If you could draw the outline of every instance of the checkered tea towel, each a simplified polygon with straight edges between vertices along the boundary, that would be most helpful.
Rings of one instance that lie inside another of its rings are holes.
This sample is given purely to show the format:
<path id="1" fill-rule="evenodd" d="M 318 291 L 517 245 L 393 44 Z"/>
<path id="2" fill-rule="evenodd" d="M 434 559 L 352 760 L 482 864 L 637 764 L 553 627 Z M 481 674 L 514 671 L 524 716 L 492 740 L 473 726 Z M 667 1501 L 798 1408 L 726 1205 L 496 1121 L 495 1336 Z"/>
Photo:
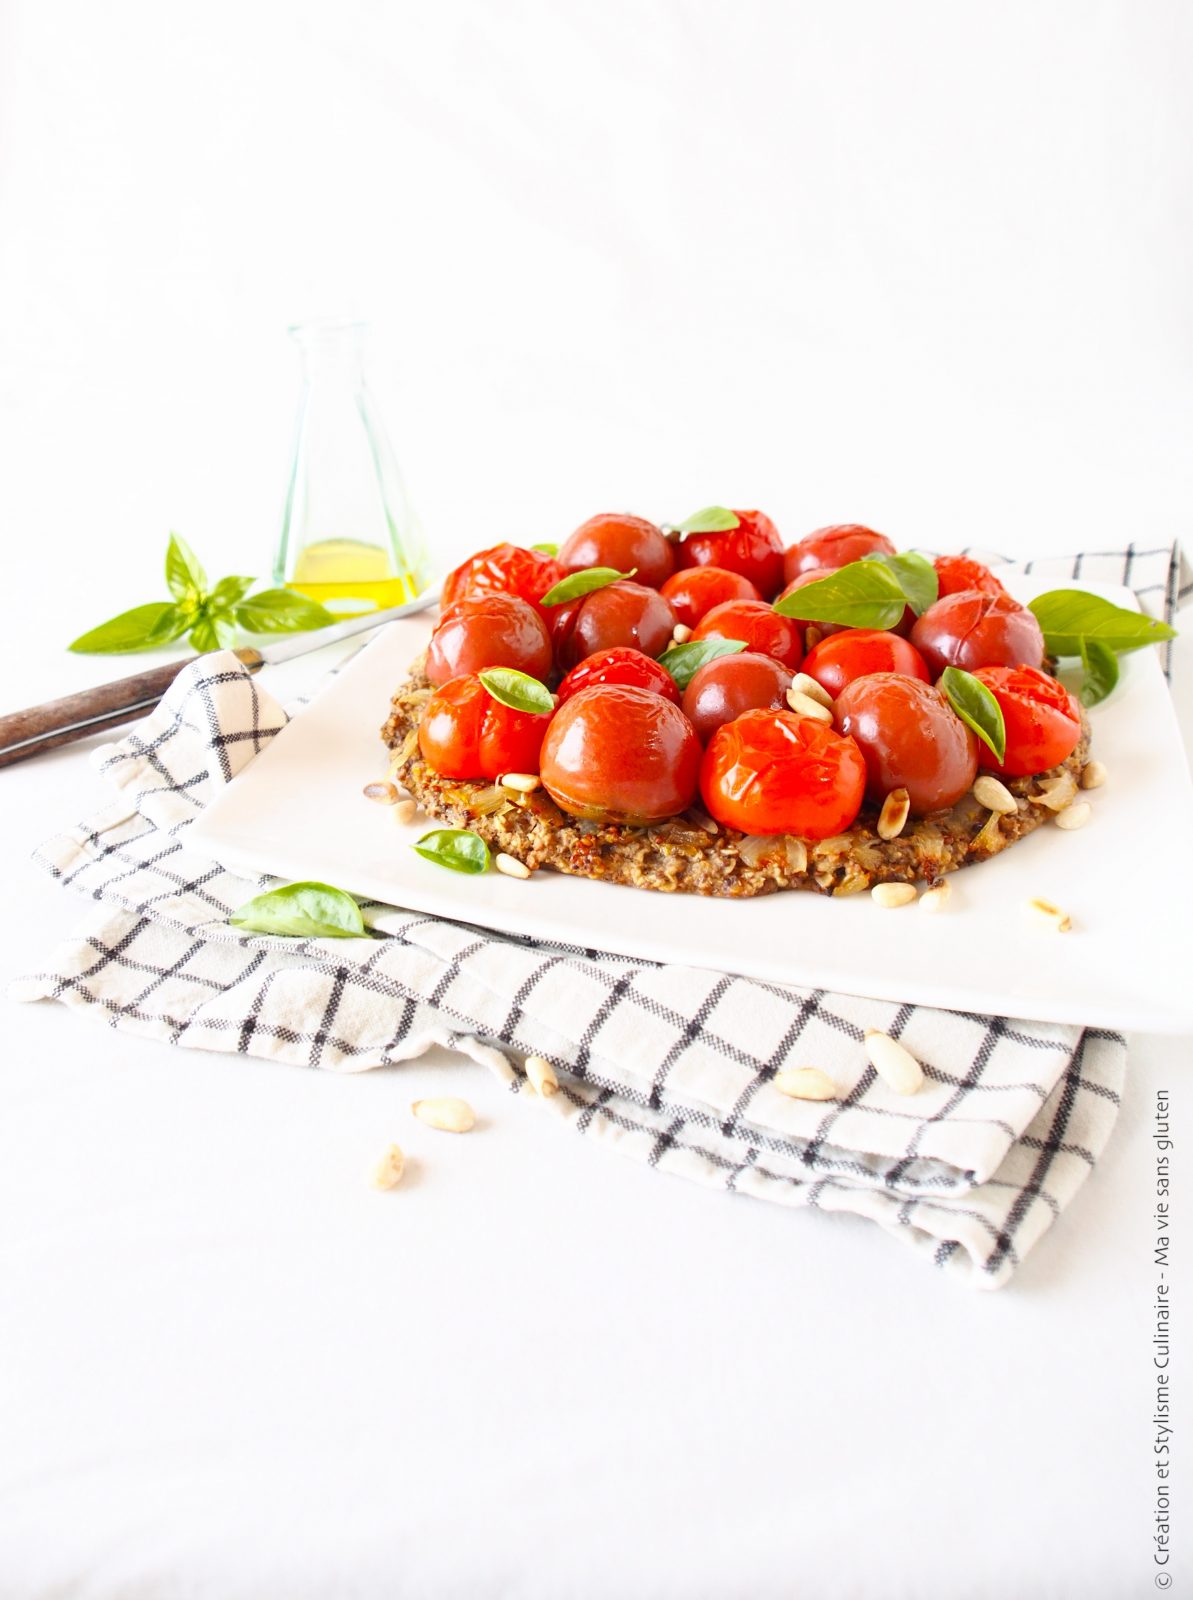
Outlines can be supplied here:
<path id="1" fill-rule="evenodd" d="M 1127 1049 L 1117 1033 L 896 1005 L 506 936 L 394 908 L 365 904 L 370 940 L 294 940 L 245 934 L 227 925 L 230 912 L 269 882 L 238 877 L 190 850 L 188 825 L 285 724 L 286 714 L 229 653 L 216 653 L 184 670 L 156 711 L 119 743 L 96 753 L 120 797 L 105 812 L 42 847 L 37 858 L 60 882 L 95 902 L 82 925 L 39 971 L 15 983 L 16 998 L 56 998 L 117 1026 L 191 1048 L 234 1051 L 347 1072 L 407 1059 L 438 1043 L 465 1052 L 521 1092 L 527 1053 L 548 1055 L 558 1070 L 561 1091 L 543 1104 L 574 1130 L 669 1173 L 781 1203 L 866 1216 L 978 1287 L 1001 1285 L 1078 1190 L 1105 1145 L 1117 1112 Z M 1077 567 L 1086 578 L 1134 582 L 1148 610 L 1170 611 L 1177 599 L 1178 557 L 1168 550 L 1084 557 Z M 860 1045 L 868 1026 L 901 1038 L 925 1067 L 926 1085 L 914 1098 L 899 1098 L 875 1075 Z M 778 1069 L 809 1062 L 825 1067 L 842 1091 L 836 1102 L 812 1103 L 785 1098 L 772 1085 Z"/>

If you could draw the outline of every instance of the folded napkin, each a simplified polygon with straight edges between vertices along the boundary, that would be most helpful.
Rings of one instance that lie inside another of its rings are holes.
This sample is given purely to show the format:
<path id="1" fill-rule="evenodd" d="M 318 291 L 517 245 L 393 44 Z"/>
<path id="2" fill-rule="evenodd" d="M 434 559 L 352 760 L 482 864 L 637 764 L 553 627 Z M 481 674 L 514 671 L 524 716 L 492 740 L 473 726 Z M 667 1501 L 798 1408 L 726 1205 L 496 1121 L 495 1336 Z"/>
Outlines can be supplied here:
<path id="1" fill-rule="evenodd" d="M 122 1028 L 186 1047 L 239 1052 L 349 1073 L 410 1058 L 437 1044 L 463 1051 L 521 1093 L 527 1053 L 549 1056 L 560 1076 L 560 1092 L 542 1103 L 573 1129 L 660 1169 L 759 1198 L 868 1217 L 976 1287 L 1000 1286 L 1058 1216 L 1097 1161 L 1116 1118 L 1127 1053 L 1120 1034 L 873 1001 L 510 936 L 365 902 L 372 940 L 296 940 L 245 934 L 227 925 L 230 912 L 273 880 L 242 878 L 191 852 L 187 829 L 202 809 L 285 725 L 287 715 L 228 652 L 202 657 L 181 674 L 157 709 L 120 742 L 95 753 L 120 798 L 99 816 L 42 846 L 35 857 L 62 883 L 96 902 L 79 929 L 40 970 L 12 985 L 18 999 L 56 998 Z M 1134 584 L 1146 610 L 1169 615 L 1177 603 L 1181 561 L 1172 548 L 1029 563 L 1037 575 Z M 898 1036 L 924 1066 L 927 1081 L 918 1096 L 901 1099 L 876 1077 L 860 1044 L 868 1026 Z M 821 1065 L 844 1091 L 839 1102 L 811 1103 L 786 1098 L 772 1086 L 777 1070 L 806 1063 Z"/>

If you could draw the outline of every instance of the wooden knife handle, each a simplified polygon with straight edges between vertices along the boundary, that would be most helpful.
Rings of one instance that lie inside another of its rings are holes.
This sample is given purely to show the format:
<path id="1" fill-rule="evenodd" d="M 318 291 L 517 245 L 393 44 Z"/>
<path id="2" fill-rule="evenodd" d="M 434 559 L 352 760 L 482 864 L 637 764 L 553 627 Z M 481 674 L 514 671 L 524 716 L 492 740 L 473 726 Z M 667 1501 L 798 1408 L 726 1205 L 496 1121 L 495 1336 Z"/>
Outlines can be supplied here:
<path id="1" fill-rule="evenodd" d="M 45 751 L 145 716 L 163 695 L 179 672 L 196 657 L 189 657 L 0 717 L 0 767 L 11 765 Z"/>

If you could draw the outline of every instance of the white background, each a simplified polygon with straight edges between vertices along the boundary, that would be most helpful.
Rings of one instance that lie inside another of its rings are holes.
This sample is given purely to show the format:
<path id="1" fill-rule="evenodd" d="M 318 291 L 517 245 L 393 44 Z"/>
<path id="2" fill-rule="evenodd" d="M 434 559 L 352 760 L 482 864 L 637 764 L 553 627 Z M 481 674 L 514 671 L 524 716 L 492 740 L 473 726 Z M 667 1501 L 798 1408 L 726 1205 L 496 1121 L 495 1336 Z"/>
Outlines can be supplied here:
<path id="1" fill-rule="evenodd" d="M 866 4 L 75 4 L 9 0 L 0 23 L 0 524 L 6 575 L 2 700 L 11 707 L 109 672 L 59 647 L 112 610 L 158 596 L 165 532 L 179 528 L 215 571 L 266 571 L 284 489 L 298 374 L 284 327 L 305 315 L 351 313 L 373 322 L 371 377 L 432 543 L 446 561 L 501 537 L 557 539 L 598 508 L 675 518 L 710 500 L 763 506 L 791 539 L 828 520 L 866 520 L 902 542 L 1029 553 L 1166 541 L 1184 530 L 1192 491 L 1193 9 L 1184 3 Z M 4 1291 L 17 1309 L 0 1367 L 0 1595 L 623 1595 L 1106 1596 L 1153 1593 L 1148 1505 L 1151 1091 L 1186 1066 L 1174 1048 L 1137 1041 L 1124 1123 L 1103 1168 L 1009 1292 L 965 1297 L 873 1231 L 697 1193 L 560 1141 L 475 1073 L 449 1062 L 343 1081 L 220 1058 L 181 1058 L 50 1011 L 7 1009 L 0 1146 Z M 75 909 L 22 863 L 34 841 L 97 805 L 99 784 L 70 752 L 0 779 L 10 878 L 3 970 L 14 973 L 65 929 Z M 482 1142 L 427 1150 L 421 1181 L 382 1202 L 359 1187 L 378 1142 L 407 1133 L 406 1101 L 441 1081 L 471 1096 L 492 1122 Z"/>

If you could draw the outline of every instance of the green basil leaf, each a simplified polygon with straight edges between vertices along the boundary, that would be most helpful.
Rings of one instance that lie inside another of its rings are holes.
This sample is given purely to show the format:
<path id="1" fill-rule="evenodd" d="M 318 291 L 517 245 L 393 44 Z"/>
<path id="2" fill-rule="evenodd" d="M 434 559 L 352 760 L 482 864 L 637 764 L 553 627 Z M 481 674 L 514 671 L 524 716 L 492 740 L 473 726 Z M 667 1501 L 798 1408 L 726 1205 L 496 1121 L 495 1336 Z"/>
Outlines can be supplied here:
<path id="1" fill-rule="evenodd" d="M 1089 708 L 1099 703 L 1109 695 L 1117 684 L 1120 670 L 1117 657 L 1111 648 L 1097 639 L 1083 638 L 1081 653 L 1083 673 L 1079 694 L 1082 704 Z"/>
<path id="2" fill-rule="evenodd" d="M 550 690 L 539 680 L 518 670 L 505 668 L 491 668 L 479 673 L 480 682 L 497 702 L 520 712 L 542 714 L 551 712 L 555 705 L 555 699 Z"/>
<path id="3" fill-rule="evenodd" d="M 658 658 L 659 664 L 668 671 L 681 691 L 686 689 L 695 673 L 710 660 L 744 651 L 746 647 L 745 641 L 710 638 L 673 646 Z"/>
<path id="4" fill-rule="evenodd" d="M 550 606 L 564 604 L 617 582 L 632 578 L 637 571 L 636 567 L 625 573 L 613 568 L 597 566 L 579 570 L 556 583 L 541 599 L 540 604 Z"/>
<path id="5" fill-rule="evenodd" d="M 205 570 L 185 540 L 179 534 L 171 533 L 165 560 L 165 576 L 171 592 L 177 600 L 182 600 L 191 594 L 201 594 L 206 589 L 207 581 Z"/>
<path id="6" fill-rule="evenodd" d="M 240 576 L 228 576 L 218 582 L 207 597 L 210 610 L 217 613 L 228 612 L 245 596 L 256 580 L 252 577 Z"/>
<path id="7" fill-rule="evenodd" d="M 169 602 L 163 601 L 135 607 L 118 615 L 75 639 L 68 647 L 74 653 L 125 653 L 151 648 L 177 637 L 186 627 L 185 619 L 177 626 L 179 608 Z"/>
<path id="8" fill-rule="evenodd" d="M 1006 751 L 1006 733 L 1004 717 L 999 703 L 988 687 L 972 674 L 953 666 L 945 667 L 937 685 L 944 693 L 957 714 L 991 750 L 999 762 L 1003 761 Z"/>
<path id="9" fill-rule="evenodd" d="M 200 653 L 224 649 L 231 642 L 234 630 L 226 615 L 222 616 L 211 615 L 205 607 L 191 628 L 188 637 L 190 644 Z"/>
<path id="10" fill-rule="evenodd" d="M 543 553 L 551 557 L 557 556 L 560 546 L 556 543 L 546 542 L 542 542 L 531 545 L 530 549 L 537 552 Z"/>
<path id="11" fill-rule="evenodd" d="M 332 624 L 338 619 L 325 607 L 303 595 L 287 589 L 273 589 L 260 592 L 237 603 L 232 609 L 231 616 L 246 631 L 259 634 L 280 633 L 313 630 Z"/>
<path id="12" fill-rule="evenodd" d="M 484 873 L 490 864 L 490 854 L 486 842 L 478 835 L 469 830 L 457 829 L 439 829 L 426 833 L 411 847 L 426 859 L 456 871 L 474 875 Z"/>
<path id="13" fill-rule="evenodd" d="M 875 551 L 861 559 L 880 562 L 894 573 L 910 606 L 919 616 L 939 598 L 939 577 L 932 562 L 916 552 L 901 552 L 893 555 Z"/>
<path id="14" fill-rule="evenodd" d="M 1117 606 L 1105 599 L 1081 590 L 1052 590 L 1028 603 L 1040 624 L 1048 653 L 1060 656 L 1081 656 L 1083 639 L 1095 640 L 1118 654 L 1175 637 L 1175 630 L 1167 624 L 1134 611 Z"/>
<path id="15" fill-rule="evenodd" d="M 899 581 L 889 567 L 881 563 L 861 560 L 842 567 L 837 572 L 805 585 L 784 599 L 775 602 L 774 608 L 779 614 L 804 620 L 831 622 L 857 628 L 888 629 L 895 627 L 902 618 L 907 601 Z"/>
<path id="16" fill-rule="evenodd" d="M 330 937 L 335 938 L 368 937 L 359 905 L 350 895 L 330 885 L 314 881 L 292 883 L 259 895 L 240 907 L 229 919 L 231 925 L 252 932 L 300 938 Z"/>
<path id="17" fill-rule="evenodd" d="M 695 513 L 677 525 L 678 531 L 685 534 L 722 531 L 727 531 L 739 526 L 740 520 L 733 511 L 721 506 L 709 506 Z"/>

